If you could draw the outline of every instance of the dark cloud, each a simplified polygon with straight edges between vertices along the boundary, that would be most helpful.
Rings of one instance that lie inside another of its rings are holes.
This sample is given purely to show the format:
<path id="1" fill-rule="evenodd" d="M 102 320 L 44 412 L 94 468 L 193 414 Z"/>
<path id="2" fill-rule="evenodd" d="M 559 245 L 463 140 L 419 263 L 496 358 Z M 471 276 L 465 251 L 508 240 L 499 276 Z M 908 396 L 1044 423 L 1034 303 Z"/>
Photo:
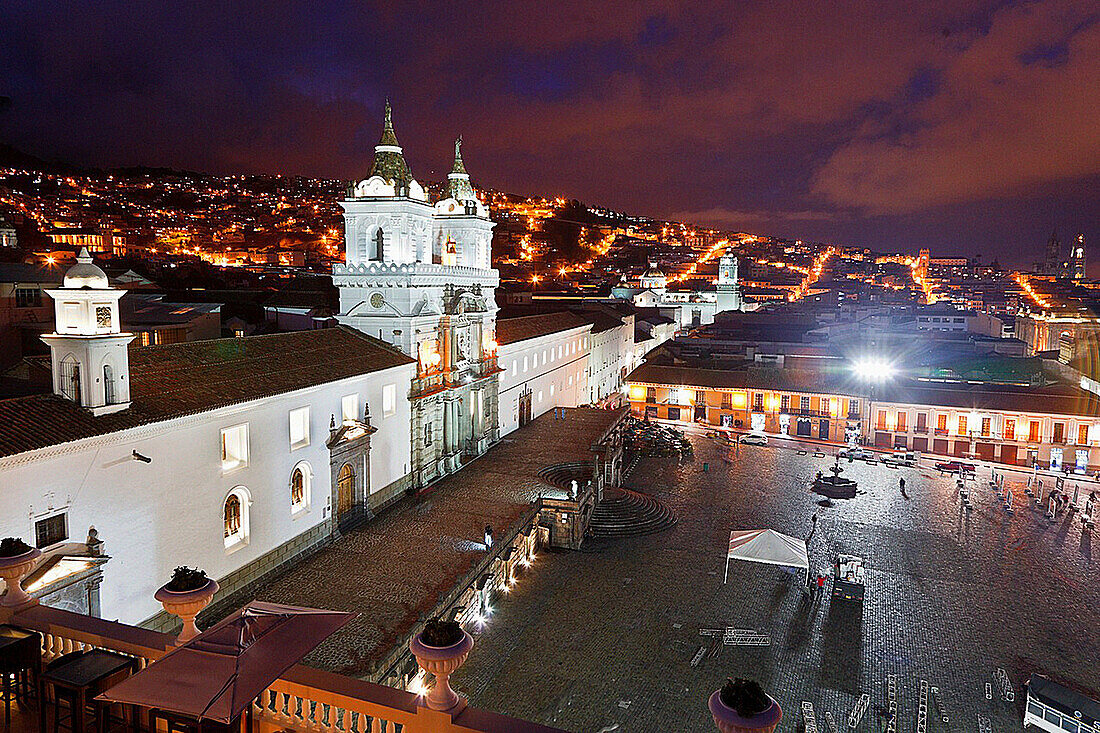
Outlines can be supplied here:
<path id="1" fill-rule="evenodd" d="M 886 248 L 928 245 L 940 251 L 1000 250 L 1026 261 L 1054 225 L 1093 234 L 1100 223 L 1100 207 L 1088 186 L 1100 176 L 1100 134 L 1094 102 L 1100 92 L 1100 28 L 1094 3 L 1070 0 L 885 3 L 868 0 L 755 0 L 739 3 L 613 1 L 601 3 L 471 2 L 464 3 L 262 2 L 155 4 L 102 0 L 96 4 L 22 3 L 0 5 L 0 26 L 10 30 L 0 49 L 0 93 L 12 102 L 0 115 L 0 137 L 35 154 L 86 163 L 172 165 L 220 172 L 263 171 L 355 178 L 368 167 L 384 98 L 393 99 L 397 129 L 415 174 L 425 180 L 445 174 L 451 141 L 461 131 L 474 181 L 517 192 L 563 194 L 638 212 L 683 216 L 757 231 Z"/>

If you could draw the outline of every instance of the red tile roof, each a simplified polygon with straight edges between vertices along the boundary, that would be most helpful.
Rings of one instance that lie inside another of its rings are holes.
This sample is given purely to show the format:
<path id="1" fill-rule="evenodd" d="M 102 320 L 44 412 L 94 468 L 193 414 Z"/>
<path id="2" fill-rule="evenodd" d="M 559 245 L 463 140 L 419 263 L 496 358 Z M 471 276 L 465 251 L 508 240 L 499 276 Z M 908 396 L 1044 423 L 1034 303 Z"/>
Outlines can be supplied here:
<path id="1" fill-rule="evenodd" d="M 250 337 L 130 348 L 131 406 L 122 412 L 96 417 L 71 401 L 51 394 L 0 400 L 0 457 L 192 414 L 411 363 L 412 359 L 393 347 L 353 329 L 342 327 Z"/>
<path id="2" fill-rule="evenodd" d="M 573 313 L 565 311 L 551 313 L 503 319 L 498 319 L 496 327 L 496 335 L 498 344 L 504 345 L 589 325 L 589 320 Z"/>

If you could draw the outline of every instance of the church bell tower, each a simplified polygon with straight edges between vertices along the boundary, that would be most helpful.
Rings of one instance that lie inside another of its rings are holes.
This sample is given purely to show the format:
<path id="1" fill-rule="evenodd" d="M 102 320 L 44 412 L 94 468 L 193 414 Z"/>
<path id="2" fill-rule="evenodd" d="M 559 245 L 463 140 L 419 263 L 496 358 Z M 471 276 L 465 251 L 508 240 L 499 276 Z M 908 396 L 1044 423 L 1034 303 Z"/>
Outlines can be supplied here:
<path id="1" fill-rule="evenodd" d="M 54 393 L 76 402 L 98 416 L 126 409 L 130 405 L 128 347 L 135 334 L 121 332 L 118 301 L 126 292 L 110 287 L 106 274 L 94 264 L 85 247 L 77 258 L 77 262 L 65 275 L 62 288 L 47 291 L 55 303 L 55 332 L 40 337 L 50 348 Z"/>

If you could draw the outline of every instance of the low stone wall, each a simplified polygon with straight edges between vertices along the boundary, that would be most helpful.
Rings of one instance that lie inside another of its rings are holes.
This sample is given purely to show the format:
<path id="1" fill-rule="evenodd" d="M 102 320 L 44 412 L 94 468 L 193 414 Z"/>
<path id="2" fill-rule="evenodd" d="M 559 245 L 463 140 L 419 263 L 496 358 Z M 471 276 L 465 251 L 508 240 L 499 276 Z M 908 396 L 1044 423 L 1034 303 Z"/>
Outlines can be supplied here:
<path id="1" fill-rule="evenodd" d="M 287 564 L 295 562 L 313 553 L 331 541 L 331 520 L 326 520 L 223 578 L 217 578 L 220 589 L 213 602 L 199 617 L 200 624 L 224 617 L 248 600 L 247 595 L 248 588 L 264 579 L 268 574 Z M 144 628 L 167 633 L 177 633 L 181 627 L 180 621 L 162 610 L 139 625 Z"/>

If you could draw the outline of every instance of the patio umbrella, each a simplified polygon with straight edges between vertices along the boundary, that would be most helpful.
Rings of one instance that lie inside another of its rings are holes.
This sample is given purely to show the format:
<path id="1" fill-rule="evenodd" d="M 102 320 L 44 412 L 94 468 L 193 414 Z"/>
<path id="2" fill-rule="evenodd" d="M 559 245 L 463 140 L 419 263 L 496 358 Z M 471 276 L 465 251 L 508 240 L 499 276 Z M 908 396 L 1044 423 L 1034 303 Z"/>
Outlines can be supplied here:
<path id="1" fill-rule="evenodd" d="M 353 618 L 355 614 L 254 601 L 98 697 L 102 701 L 162 709 L 198 719 L 229 723 L 235 719 L 269 686 L 322 641 Z"/>

